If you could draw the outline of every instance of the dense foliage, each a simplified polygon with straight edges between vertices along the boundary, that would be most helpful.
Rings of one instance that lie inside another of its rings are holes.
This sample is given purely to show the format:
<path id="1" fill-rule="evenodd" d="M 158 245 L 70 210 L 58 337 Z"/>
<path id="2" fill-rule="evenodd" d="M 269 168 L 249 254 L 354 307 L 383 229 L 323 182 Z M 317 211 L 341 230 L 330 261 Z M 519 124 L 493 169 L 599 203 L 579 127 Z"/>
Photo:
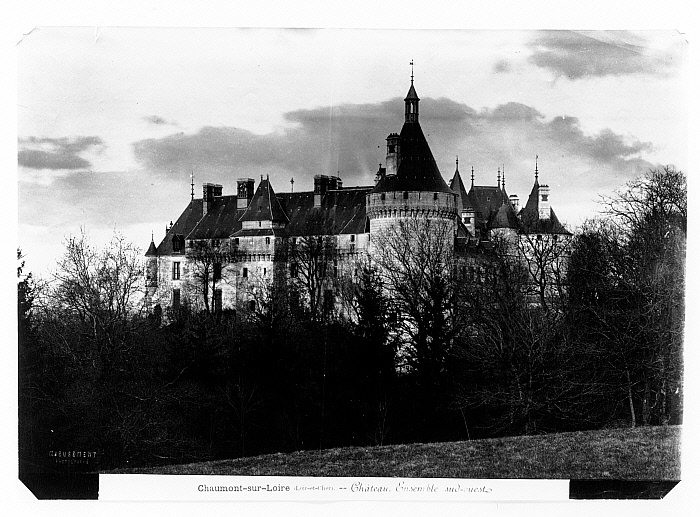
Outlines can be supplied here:
<path id="1" fill-rule="evenodd" d="M 439 229 L 407 224 L 393 230 L 390 254 L 359 268 L 352 285 L 343 286 L 343 306 L 353 307 L 353 314 L 319 310 L 318 295 L 309 308 L 299 296 L 297 284 L 276 283 L 257 293 L 256 303 L 221 312 L 183 307 L 176 312 L 148 313 L 142 310 L 139 289 L 143 279 L 140 253 L 118 236 L 103 250 L 93 250 L 83 237 L 69 239 L 53 279 L 41 286 L 18 266 L 20 467 L 26 471 L 40 471 L 50 450 L 99 451 L 101 468 L 158 465 L 342 446 L 439 441 L 618 426 L 673 424 L 681 421 L 686 213 L 685 177 L 671 168 L 651 172 L 605 202 L 606 212 L 600 219 L 587 223 L 565 248 L 558 242 L 537 255 L 561 262 L 561 253 L 567 253 L 567 270 L 519 261 L 497 238 L 473 260 L 488 265 L 488 274 L 475 280 L 443 244 L 445 239 L 429 240 Z M 557 275 L 536 276 L 547 269 Z"/>

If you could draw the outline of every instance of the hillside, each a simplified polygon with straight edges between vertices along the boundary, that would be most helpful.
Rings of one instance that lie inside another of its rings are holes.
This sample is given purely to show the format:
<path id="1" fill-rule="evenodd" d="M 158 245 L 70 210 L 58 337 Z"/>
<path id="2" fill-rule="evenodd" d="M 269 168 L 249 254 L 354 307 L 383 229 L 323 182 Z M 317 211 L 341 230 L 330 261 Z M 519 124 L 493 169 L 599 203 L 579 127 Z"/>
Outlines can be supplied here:
<path id="1" fill-rule="evenodd" d="M 489 439 L 459 442 L 395 445 L 376 447 L 352 447 L 313 451 L 303 451 L 286 454 L 282 453 L 228 460 L 165 466 L 147 469 L 131 469 L 117 471 L 123 473 L 306 476 L 409 477 L 487 478 L 534 478 L 658 480 L 680 480 L 680 426 L 644 427 L 632 429 L 617 429 Z"/>

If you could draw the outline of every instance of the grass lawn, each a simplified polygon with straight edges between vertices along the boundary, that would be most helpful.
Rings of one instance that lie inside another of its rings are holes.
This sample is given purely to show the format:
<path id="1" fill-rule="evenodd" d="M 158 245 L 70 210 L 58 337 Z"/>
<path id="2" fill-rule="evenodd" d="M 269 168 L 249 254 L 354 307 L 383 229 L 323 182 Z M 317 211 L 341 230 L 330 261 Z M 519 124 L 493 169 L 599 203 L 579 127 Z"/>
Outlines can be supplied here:
<path id="1" fill-rule="evenodd" d="M 680 426 L 662 427 L 641 427 L 633 429 L 617 429 L 489 439 L 458 442 L 395 445 L 376 447 L 352 447 L 269 455 L 198 463 L 164 466 L 146 469 L 127 469 L 115 471 L 121 473 L 251 475 L 288 476 L 416 477 L 483 478 L 615 479 L 630 480 L 680 480 Z"/>

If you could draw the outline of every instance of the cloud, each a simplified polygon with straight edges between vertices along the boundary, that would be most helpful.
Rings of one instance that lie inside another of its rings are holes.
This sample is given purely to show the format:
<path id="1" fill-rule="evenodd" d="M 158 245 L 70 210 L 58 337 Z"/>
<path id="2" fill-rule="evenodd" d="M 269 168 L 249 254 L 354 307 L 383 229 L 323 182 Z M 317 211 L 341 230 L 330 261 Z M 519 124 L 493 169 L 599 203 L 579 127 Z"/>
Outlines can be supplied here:
<path id="1" fill-rule="evenodd" d="M 157 115 L 150 115 L 152 116 L 143 117 L 144 120 L 149 123 L 155 125 L 177 125 L 175 122 L 169 121 Z"/>
<path id="2" fill-rule="evenodd" d="M 60 138 L 44 138 L 30 137 L 19 140 L 18 162 L 20 166 L 33 169 L 70 170 L 85 169 L 90 167 L 91 163 L 79 155 L 95 147 L 101 148 L 104 144 L 101 138 L 96 136 L 86 136 L 88 137 Z"/>
<path id="3" fill-rule="evenodd" d="M 504 60 L 498 60 L 493 67 L 493 71 L 497 73 L 509 73 L 511 70 L 511 65 L 508 61 Z"/>
<path id="4" fill-rule="evenodd" d="M 617 76 L 631 74 L 649 74 L 664 75 L 668 73 L 672 64 L 671 53 L 651 49 L 648 43 L 640 36 L 629 33 L 618 33 L 610 31 L 597 32 L 593 31 L 576 32 L 566 31 L 546 31 L 531 40 L 528 45 L 534 51 L 529 59 L 534 65 L 551 70 L 558 76 L 563 76 L 573 79 L 601 76 Z"/>
<path id="5" fill-rule="evenodd" d="M 344 105 L 292 111 L 285 115 L 288 126 L 263 135 L 232 127 L 205 127 L 193 134 L 182 133 L 134 142 L 133 148 L 136 159 L 144 169 L 164 178 L 177 178 L 185 184 L 192 169 L 200 182 L 212 181 L 224 184 L 224 192 L 234 193 L 236 178 L 269 174 L 275 189 L 281 192 L 289 190 L 288 181 L 294 176 L 296 190 L 311 190 L 314 174 L 333 174 L 339 171 L 345 185 L 371 185 L 379 164 L 384 162 L 386 154 L 385 140 L 389 133 L 400 131 L 403 121 L 403 100 L 397 98 L 376 104 Z M 557 174 L 568 187 L 587 189 L 617 185 L 636 176 L 652 165 L 643 158 L 644 153 L 653 151 L 652 144 L 605 129 L 595 134 L 585 133 L 578 118 L 565 115 L 549 118 L 532 106 L 513 102 L 478 111 L 465 104 L 444 98 L 425 98 L 421 103 L 421 125 L 444 177 L 447 181 L 454 171 L 456 154 L 465 169 L 475 165 L 477 177 L 492 176 L 495 185 L 496 168 L 506 165 L 513 185 L 521 177 L 521 190 L 530 182 L 536 153 L 549 170 L 554 184 Z"/>

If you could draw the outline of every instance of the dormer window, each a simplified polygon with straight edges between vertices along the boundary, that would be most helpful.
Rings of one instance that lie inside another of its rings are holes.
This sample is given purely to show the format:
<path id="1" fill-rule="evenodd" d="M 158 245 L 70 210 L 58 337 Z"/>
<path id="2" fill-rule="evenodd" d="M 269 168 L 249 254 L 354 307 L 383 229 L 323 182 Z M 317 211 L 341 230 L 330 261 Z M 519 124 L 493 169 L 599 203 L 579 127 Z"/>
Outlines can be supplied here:
<path id="1" fill-rule="evenodd" d="M 184 247 L 185 242 L 184 237 L 185 236 L 177 234 L 173 236 L 172 241 L 173 252 L 180 252 L 184 251 Z"/>

